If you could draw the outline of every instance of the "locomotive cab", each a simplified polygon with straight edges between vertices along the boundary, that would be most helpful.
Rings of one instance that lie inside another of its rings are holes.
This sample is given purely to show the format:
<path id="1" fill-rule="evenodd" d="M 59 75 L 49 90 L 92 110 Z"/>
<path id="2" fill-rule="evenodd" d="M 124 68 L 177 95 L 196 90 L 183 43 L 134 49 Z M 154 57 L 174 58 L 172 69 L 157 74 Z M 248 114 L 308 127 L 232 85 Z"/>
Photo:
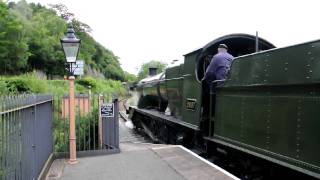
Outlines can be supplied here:
<path id="1" fill-rule="evenodd" d="M 261 38 L 258 38 L 258 48 L 256 51 L 256 41 L 257 41 L 255 36 L 244 34 L 234 34 L 230 35 L 224 36 L 212 41 L 203 47 L 197 58 L 196 70 L 196 74 L 198 81 L 201 81 L 204 76 L 206 70 L 212 58 L 217 52 L 217 51 L 219 44 L 226 44 L 228 47 L 228 53 L 229 53 L 235 57 L 245 55 L 270 49 L 275 48 L 275 46 L 267 41 Z"/>
<path id="2" fill-rule="evenodd" d="M 197 57 L 195 71 L 197 80 L 201 83 L 206 71 L 213 57 L 217 52 L 219 44 L 226 44 L 228 47 L 228 53 L 236 57 L 270 49 L 275 48 L 275 46 L 262 38 L 258 38 L 255 36 L 244 34 L 234 34 L 221 37 L 212 41 L 203 47 Z M 216 85 L 214 82 L 211 86 L 211 88 L 202 84 L 202 102 L 201 100 L 202 108 L 202 126 L 207 128 L 202 129 L 208 129 L 210 115 L 213 119 L 215 110 L 215 93 Z M 256 42 L 258 46 L 256 48 Z M 209 132 L 205 132 L 206 135 Z"/>

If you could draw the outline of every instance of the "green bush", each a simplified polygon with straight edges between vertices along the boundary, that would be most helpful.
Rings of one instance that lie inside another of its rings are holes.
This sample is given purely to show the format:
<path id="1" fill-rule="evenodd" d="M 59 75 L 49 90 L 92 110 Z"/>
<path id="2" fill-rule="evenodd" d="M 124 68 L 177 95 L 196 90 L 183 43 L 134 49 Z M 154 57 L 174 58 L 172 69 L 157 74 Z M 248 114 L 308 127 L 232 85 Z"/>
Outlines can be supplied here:
<path id="1" fill-rule="evenodd" d="M 92 89 L 95 89 L 97 87 L 97 83 L 96 79 L 95 79 L 92 77 L 85 77 L 87 78 L 80 79 L 75 82 L 85 87 L 87 87 L 91 86 Z"/>
<path id="2" fill-rule="evenodd" d="M 29 76 L 24 76 L 26 77 L 20 76 L 22 77 L 17 77 L 7 78 L 3 81 L 1 82 L 6 84 L 6 91 L 14 94 L 29 93 L 46 93 L 47 91 L 47 83 L 44 81 L 46 80 L 36 79 Z"/>
<path id="3" fill-rule="evenodd" d="M 32 74 L 27 74 L 19 76 L 4 77 L 0 77 L 0 94 L 9 94 L 7 93 L 14 94 L 29 93 L 46 94 L 53 94 L 56 96 L 61 96 L 69 94 L 69 81 L 65 80 L 47 80 L 39 77 L 34 73 L 30 73 Z M 75 84 L 76 90 L 76 94 L 88 94 L 89 90 L 89 86 L 91 86 L 91 90 L 92 94 L 118 95 L 121 96 L 125 95 L 125 89 L 120 81 L 100 79 L 95 79 L 91 77 L 86 77 L 82 79 L 77 79 Z"/>
<path id="4" fill-rule="evenodd" d="M 0 81 L 0 95 L 3 95 L 8 93 L 7 85 L 5 81 Z"/>
<path id="5" fill-rule="evenodd" d="M 61 96 L 65 95 L 69 93 L 69 82 L 65 80 L 49 80 L 47 81 L 48 85 L 48 89 L 47 93 L 52 94 L 56 95 L 54 96 L 63 97 Z"/>
<path id="6" fill-rule="evenodd" d="M 30 88 L 29 88 L 27 83 L 24 83 L 26 82 L 20 79 L 11 79 L 7 81 L 6 82 L 8 91 L 14 93 L 24 92 L 28 93 L 30 92 Z"/>
<path id="7" fill-rule="evenodd" d="M 79 109 L 76 109 L 76 119 L 75 124 L 77 141 L 76 139 L 77 150 L 80 151 L 91 149 L 98 149 L 98 123 L 99 113 L 98 100 L 98 96 L 92 96 L 91 102 L 92 104 L 92 112 L 84 116 L 80 116 L 80 112 Z M 59 105 L 61 102 L 61 98 L 55 96 L 55 108 L 56 109 L 54 116 L 54 152 L 69 152 L 69 118 L 61 118 L 61 109 Z"/>

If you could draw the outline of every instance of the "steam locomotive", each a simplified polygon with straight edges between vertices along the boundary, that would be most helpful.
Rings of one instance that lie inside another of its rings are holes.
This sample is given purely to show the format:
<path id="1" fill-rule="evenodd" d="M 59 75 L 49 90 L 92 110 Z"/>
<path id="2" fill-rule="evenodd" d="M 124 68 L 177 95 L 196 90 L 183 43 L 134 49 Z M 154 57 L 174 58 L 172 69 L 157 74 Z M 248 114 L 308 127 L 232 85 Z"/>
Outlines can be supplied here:
<path id="1" fill-rule="evenodd" d="M 320 178 L 320 135 L 319 131 L 320 125 L 319 111 L 320 107 L 320 41 L 313 41 L 282 48 L 277 48 L 269 42 L 256 36 L 245 34 L 232 34 L 215 39 L 203 47 L 184 55 L 184 63 L 170 67 L 160 74 L 152 74 L 138 83 L 136 89 L 138 100 L 135 106 L 130 107 L 130 117 L 136 127 L 144 128 L 153 138 L 165 143 L 182 144 L 186 146 L 199 147 L 212 154 L 219 152 L 228 157 L 236 154 L 242 158 L 241 164 L 247 162 L 243 157 L 264 161 L 263 167 L 268 168 L 272 171 L 272 167 L 277 166 L 315 178 Z M 229 53 L 236 57 L 233 62 L 228 76 L 223 85 L 218 87 L 214 81 L 211 88 L 207 91 L 211 94 L 206 94 L 201 81 L 212 57 L 221 43 L 226 44 L 229 48 Z M 203 98 L 210 99 L 209 103 L 204 103 Z"/>

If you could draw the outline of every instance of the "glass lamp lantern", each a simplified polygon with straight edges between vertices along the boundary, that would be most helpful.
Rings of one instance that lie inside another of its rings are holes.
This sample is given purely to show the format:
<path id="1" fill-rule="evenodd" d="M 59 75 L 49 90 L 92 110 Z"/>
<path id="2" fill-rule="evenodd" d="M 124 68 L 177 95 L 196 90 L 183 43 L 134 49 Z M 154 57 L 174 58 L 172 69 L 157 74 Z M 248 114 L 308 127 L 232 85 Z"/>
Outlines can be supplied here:
<path id="1" fill-rule="evenodd" d="M 71 24 L 70 24 L 67 31 L 67 36 L 60 40 L 61 42 L 62 47 L 66 58 L 67 63 L 74 63 L 76 62 L 80 47 L 81 41 L 81 40 L 76 37 L 74 33 L 76 33 L 75 32 Z"/>

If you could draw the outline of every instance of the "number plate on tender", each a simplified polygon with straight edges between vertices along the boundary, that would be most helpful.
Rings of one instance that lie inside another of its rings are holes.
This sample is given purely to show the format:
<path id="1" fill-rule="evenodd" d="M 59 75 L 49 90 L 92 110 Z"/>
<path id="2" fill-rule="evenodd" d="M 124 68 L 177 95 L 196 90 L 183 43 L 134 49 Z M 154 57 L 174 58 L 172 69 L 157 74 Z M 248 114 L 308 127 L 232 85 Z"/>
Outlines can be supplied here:
<path id="1" fill-rule="evenodd" d="M 196 110 L 196 99 L 189 99 L 189 97 L 186 101 L 186 109 L 191 110 Z"/>

